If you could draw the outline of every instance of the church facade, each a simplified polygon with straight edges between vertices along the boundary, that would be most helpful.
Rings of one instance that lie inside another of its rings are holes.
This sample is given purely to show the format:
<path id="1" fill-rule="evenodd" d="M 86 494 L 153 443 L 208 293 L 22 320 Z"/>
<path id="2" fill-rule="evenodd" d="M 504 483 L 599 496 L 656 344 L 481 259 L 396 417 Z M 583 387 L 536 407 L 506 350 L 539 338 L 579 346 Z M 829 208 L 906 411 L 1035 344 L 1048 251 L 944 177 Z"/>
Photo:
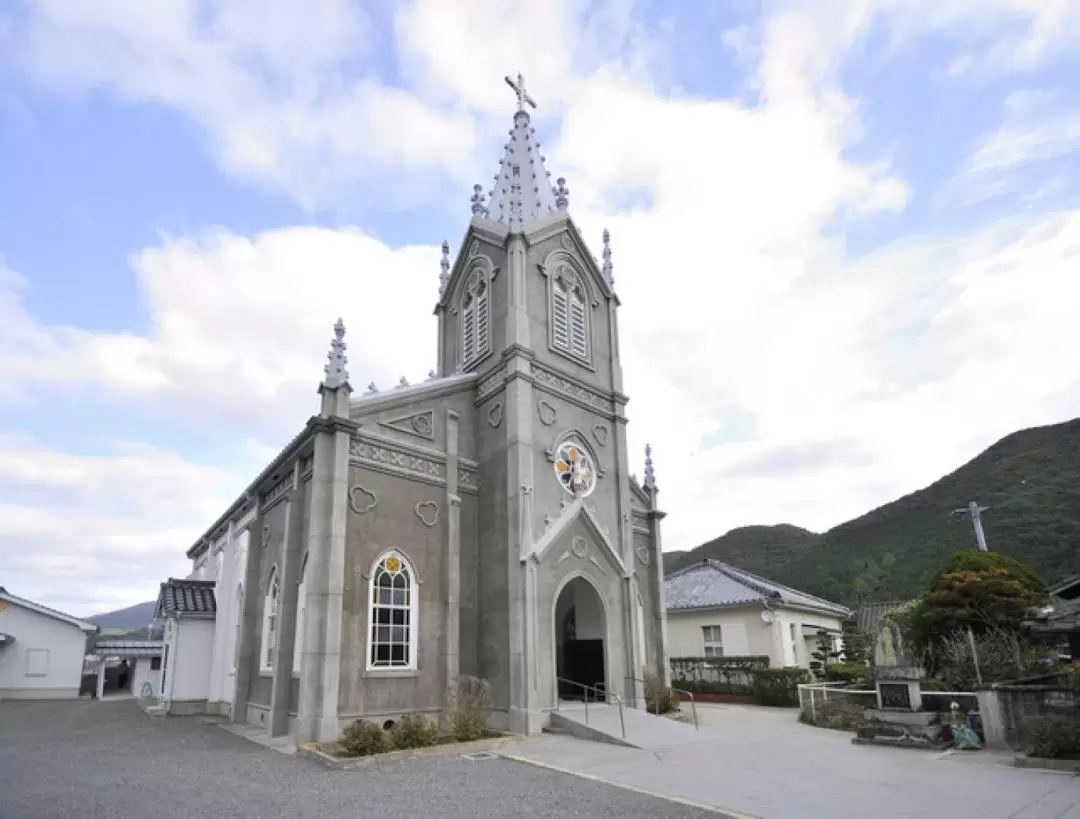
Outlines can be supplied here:
<path id="1" fill-rule="evenodd" d="M 437 370 L 423 383 L 355 394 L 348 378 L 343 324 L 336 323 L 317 414 L 189 550 L 193 580 L 214 583 L 214 633 L 194 655 L 176 648 L 166 666 L 202 665 L 207 709 L 302 741 L 334 741 L 346 725 L 361 716 L 382 723 L 411 711 L 439 715 L 452 682 L 462 674 L 483 678 L 492 685 L 492 728 L 537 734 L 557 699 L 609 692 L 640 703 L 645 673 L 668 677 L 659 508 L 651 459 L 640 483 L 631 474 L 619 348 L 618 309 L 606 230 L 600 263 L 593 257 L 568 212 L 569 193 L 562 178 L 552 186 L 537 146 L 520 77 L 518 107 L 494 188 L 487 197 L 475 185 L 471 218 L 455 259 L 444 241 L 436 314 L 438 325 Z"/>

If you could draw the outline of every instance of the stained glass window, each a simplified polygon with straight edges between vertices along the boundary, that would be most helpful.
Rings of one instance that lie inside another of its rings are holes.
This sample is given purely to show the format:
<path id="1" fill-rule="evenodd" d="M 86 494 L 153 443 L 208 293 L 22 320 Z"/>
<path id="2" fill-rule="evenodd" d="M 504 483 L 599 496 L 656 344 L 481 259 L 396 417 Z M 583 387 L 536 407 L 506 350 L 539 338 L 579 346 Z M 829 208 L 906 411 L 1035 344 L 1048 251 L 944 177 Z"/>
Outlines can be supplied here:
<path id="1" fill-rule="evenodd" d="M 587 496 L 594 490 L 596 481 L 596 470 L 591 457 L 583 448 L 572 442 L 564 442 L 557 450 L 554 465 L 555 472 L 562 486 L 569 492 L 577 496 Z"/>
<path id="2" fill-rule="evenodd" d="M 369 668 L 404 669 L 415 668 L 415 640 L 416 598 L 412 570 L 403 557 L 395 552 L 380 559 L 372 575 L 370 591 L 371 595 L 371 608 Z"/>

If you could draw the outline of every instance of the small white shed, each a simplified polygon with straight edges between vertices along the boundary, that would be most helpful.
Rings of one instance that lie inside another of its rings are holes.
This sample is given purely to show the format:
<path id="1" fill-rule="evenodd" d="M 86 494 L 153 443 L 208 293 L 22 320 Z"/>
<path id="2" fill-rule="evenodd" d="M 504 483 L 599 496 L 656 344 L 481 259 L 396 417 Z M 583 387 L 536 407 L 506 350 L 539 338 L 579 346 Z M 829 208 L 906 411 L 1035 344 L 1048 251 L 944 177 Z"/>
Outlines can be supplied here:
<path id="1" fill-rule="evenodd" d="M 164 713 L 181 715 L 205 713 L 207 703 L 216 613 L 215 581 L 170 578 L 166 583 L 162 583 L 154 614 L 154 621 L 164 621 L 164 648 L 161 679 L 158 697 Z"/>
<path id="2" fill-rule="evenodd" d="M 0 587 L 0 699 L 55 699 L 78 698 L 80 689 L 88 636 L 98 632 L 98 626 L 14 595 Z"/>

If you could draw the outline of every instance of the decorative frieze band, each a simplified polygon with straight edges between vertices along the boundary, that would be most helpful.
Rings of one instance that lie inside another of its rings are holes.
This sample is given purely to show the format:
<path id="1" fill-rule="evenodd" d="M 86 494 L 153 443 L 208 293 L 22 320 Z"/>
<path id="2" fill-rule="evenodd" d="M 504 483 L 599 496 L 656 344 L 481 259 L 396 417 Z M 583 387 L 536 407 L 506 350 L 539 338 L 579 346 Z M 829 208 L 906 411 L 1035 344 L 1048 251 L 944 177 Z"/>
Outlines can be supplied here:
<path id="1" fill-rule="evenodd" d="M 266 494 L 263 501 L 263 509 L 265 510 L 279 501 L 291 490 L 293 483 L 293 475 L 291 469 L 288 475 L 272 487 Z"/>
<path id="2" fill-rule="evenodd" d="M 477 400 L 482 400 L 497 391 L 505 382 L 509 374 L 509 365 L 503 365 L 482 380 L 477 387 Z"/>
<path id="3" fill-rule="evenodd" d="M 359 465 L 382 472 L 437 485 L 446 485 L 447 469 L 444 456 L 433 454 L 428 457 L 409 452 L 381 443 L 376 443 L 354 436 L 350 442 L 350 460 Z M 460 491 L 476 494 L 478 487 L 477 465 L 470 461 L 465 464 L 459 462 L 458 471 L 458 481 Z"/>
<path id="4" fill-rule="evenodd" d="M 561 395 L 584 403 L 590 407 L 610 414 L 612 406 L 611 401 L 595 391 L 586 388 L 542 367 L 534 362 L 531 362 L 531 369 L 535 382 Z"/>

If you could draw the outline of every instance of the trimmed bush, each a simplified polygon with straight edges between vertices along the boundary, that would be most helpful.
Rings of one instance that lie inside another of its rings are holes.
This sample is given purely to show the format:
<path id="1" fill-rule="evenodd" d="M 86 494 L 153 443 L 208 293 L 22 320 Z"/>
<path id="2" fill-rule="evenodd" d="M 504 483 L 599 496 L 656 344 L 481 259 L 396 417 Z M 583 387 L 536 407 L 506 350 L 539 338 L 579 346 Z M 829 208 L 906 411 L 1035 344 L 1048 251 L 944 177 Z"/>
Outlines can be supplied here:
<path id="1" fill-rule="evenodd" d="M 470 676 L 461 676 L 454 682 L 443 713 L 450 731 L 456 740 L 460 742 L 478 740 L 484 736 L 491 707 L 490 684 L 485 680 Z"/>
<path id="2" fill-rule="evenodd" d="M 1028 755 L 1033 757 L 1048 758 L 1080 758 L 1080 720 L 1075 715 L 1055 714 L 1045 714 L 1029 718 L 1026 723 L 1029 744 Z"/>
<path id="3" fill-rule="evenodd" d="M 753 688 L 754 694 L 760 704 L 773 706 L 794 707 L 799 706 L 798 685 L 811 682 L 811 676 L 809 671 L 801 669 L 760 669 L 753 672 Z"/>
<path id="4" fill-rule="evenodd" d="M 835 663 L 825 667 L 824 674 L 825 680 L 829 682 L 844 682 L 853 683 L 868 678 L 868 668 L 864 664 L 858 663 Z"/>
<path id="5" fill-rule="evenodd" d="M 436 744 L 438 736 L 438 727 L 421 714 L 411 713 L 405 715 L 393 725 L 389 733 L 390 740 L 396 749 L 406 749 L 428 747 Z"/>
<path id="6" fill-rule="evenodd" d="M 385 752 L 391 749 L 391 743 L 386 733 L 381 726 L 363 719 L 358 719 L 346 728 L 341 739 L 341 744 L 347 753 L 352 756 L 363 756 Z"/>
<path id="7" fill-rule="evenodd" d="M 665 686 L 659 676 L 651 672 L 646 672 L 644 676 L 644 690 L 647 712 L 655 714 L 663 714 L 679 709 L 679 699 L 673 691 Z"/>

